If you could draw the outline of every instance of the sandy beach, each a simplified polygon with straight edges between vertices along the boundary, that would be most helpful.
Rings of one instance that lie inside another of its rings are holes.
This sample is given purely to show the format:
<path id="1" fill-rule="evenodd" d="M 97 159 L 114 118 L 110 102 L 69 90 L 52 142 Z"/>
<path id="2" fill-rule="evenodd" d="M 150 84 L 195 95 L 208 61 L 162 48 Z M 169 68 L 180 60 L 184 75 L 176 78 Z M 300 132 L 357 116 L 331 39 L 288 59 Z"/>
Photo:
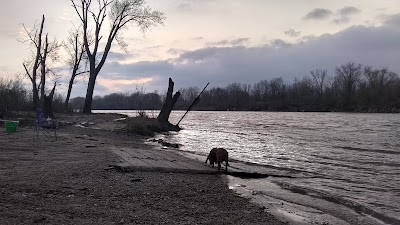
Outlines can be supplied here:
<path id="1" fill-rule="evenodd" d="M 2 224 L 284 224 L 268 213 L 264 207 L 251 203 L 249 199 L 241 197 L 233 191 L 229 189 L 225 175 L 211 174 L 196 174 L 151 172 L 137 171 L 125 172 L 112 168 L 122 160 L 108 149 L 114 146 L 127 147 L 131 146 L 145 150 L 155 148 L 146 144 L 143 137 L 116 132 L 124 124 L 114 120 L 121 117 L 120 115 L 57 115 L 58 120 L 63 123 L 58 129 L 57 140 L 41 137 L 34 139 L 33 117 L 24 118 L 15 133 L 7 134 L 3 130 L 0 134 L 0 220 Z"/>

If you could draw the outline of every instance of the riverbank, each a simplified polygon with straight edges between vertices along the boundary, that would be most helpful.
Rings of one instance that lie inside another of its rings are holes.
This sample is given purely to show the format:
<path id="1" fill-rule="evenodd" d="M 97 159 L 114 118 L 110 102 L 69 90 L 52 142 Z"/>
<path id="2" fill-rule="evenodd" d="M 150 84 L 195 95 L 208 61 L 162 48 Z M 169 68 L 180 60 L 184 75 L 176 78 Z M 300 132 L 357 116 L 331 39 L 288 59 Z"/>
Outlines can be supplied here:
<path id="1" fill-rule="evenodd" d="M 43 138 L 33 139 L 33 124 L 29 124 L 31 116 L 25 118 L 15 133 L 7 134 L 4 131 L 0 133 L 0 182 L 0 220 L 5 224 L 172 224 L 282 224 L 262 207 L 254 204 L 230 190 L 225 179 L 219 175 L 146 172 L 139 171 L 126 173 L 111 167 L 121 162 L 120 158 L 109 150 L 112 146 L 140 148 L 146 150 L 154 147 L 145 143 L 143 137 L 114 132 L 124 125 L 114 120 L 121 117 L 117 115 L 74 115 L 58 115 L 58 120 L 62 122 L 57 134 L 57 140 Z"/>

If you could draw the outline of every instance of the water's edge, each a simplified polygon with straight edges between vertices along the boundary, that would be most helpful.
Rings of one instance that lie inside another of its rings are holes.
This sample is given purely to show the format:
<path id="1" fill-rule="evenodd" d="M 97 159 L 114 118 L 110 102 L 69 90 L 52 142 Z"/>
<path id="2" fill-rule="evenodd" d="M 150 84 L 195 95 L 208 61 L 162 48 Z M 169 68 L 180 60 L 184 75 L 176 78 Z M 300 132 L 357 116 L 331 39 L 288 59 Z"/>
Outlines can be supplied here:
<path id="1" fill-rule="evenodd" d="M 400 224 L 400 221 L 394 218 L 388 217 L 356 203 L 325 192 L 315 190 L 310 187 L 299 186 L 293 185 L 293 179 L 302 179 L 306 177 L 309 179 L 313 174 L 290 170 L 286 171 L 281 168 L 275 168 L 257 164 L 245 162 L 235 159 L 228 168 L 237 171 L 246 171 L 246 174 L 256 173 L 264 176 L 258 176 L 261 178 L 243 178 L 233 175 L 225 175 L 229 188 L 243 197 L 251 199 L 252 202 L 261 206 L 266 212 L 270 213 L 282 221 L 295 225 L 317 224 L 334 225 L 393 225 Z M 177 154 L 203 162 L 206 156 L 187 151 L 175 150 Z M 292 180 L 289 184 L 288 179 Z M 157 136 L 162 138 L 162 135 Z"/>
<path id="2" fill-rule="evenodd" d="M 398 195 L 400 180 L 400 118 L 398 114 L 357 114 L 335 113 L 282 113 L 260 112 L 191 112 L 180 125 L 184 129 L 178 133 L 171 132 L 161 137 L 166 141 L 172 143 L 177 143 L 181 146 L 177 152 L 184 154 L 194 154 L 205 158 L 211 148 L 222 147 L 228 150 L 232 168 L 256 172 L 263 176 L 254 176 L 260 178 L 267 174 L 272 175 L 264 183 L 272 183 L 281 189 L 298 196 L 309 197 L 316 200 L 337 206 L 338 216 L 342 219 L 340 211 L 346 210 L 362 216 L 357 221 L 353 221 L 349 224 L 367 224 L 360 219 L 369 218 L 373 221 L 368 224 L 383 224 L 377 220 L 383 221 L 387 224 L 400 224 L 400 195 Z M 254 191 L 268 197 L 272 198 L 268 193 L 269 189 L 258 184 Z M 173 124 L 184 112 L 176 111 L 171 114 L 170 120 Z M 245 183 L 260 182 L 264 179 L 245 179 Z M 136 111 L 118 112 L 130 116 L 136 116 Z M 312 200 L 308 206 L 313 207 Z"/>

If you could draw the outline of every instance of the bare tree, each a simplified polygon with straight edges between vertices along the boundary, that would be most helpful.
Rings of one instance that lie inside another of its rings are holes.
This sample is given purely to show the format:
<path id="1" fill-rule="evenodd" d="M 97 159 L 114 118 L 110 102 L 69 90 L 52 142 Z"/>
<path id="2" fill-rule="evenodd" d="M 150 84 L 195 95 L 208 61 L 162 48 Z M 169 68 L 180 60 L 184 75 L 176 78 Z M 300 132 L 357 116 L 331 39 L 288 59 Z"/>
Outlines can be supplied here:
<path id="1" fill-rule="evenodd" d="M 339 90 L 343 96 L 345 101 L 345 105 L 349 105 L 354 94 L 356 90 L 356 88 L 362 74 L 362 65 L 360 64 L 355 64 L 354 62 L 350 62 L 346 64 L 336 68 L 336 81 L 335 81 L 338 86 Z"/>
<path id="2" fill-rule="evenodd" d="M 71 0 L 73 7 L 81 20 L 83 31 L 83 37 L 85 49 L 89 62 L 89 79 L 83 112 L 86 113 L 90 113 L 92 104 L 94 88 L 97 76 L 104 64 L 111 48 L 112 43 L 115 39 L 120 46 L 126 50 L 127 45 L 123 40 L 121 31 L 129 24 L 137 25 L 144 33 L 149 27 L 162 24 L 165 17 L 163 13 L 158 11 L 152 11 L 149 7 L 145 6 L 145 0 L 97 0 L 96 6 L 92 5 L 93 0 Z M 102 38 L 101 32 L 106 17 L 108 17 L 110 21 L 110 29 L 106 38 L 104 50 L 99 53 L 99 45 Z M 93 42 L 93 47 L 90 48 L 88 39 L 89 33 L 89 21 L 92 21 L 94 25 Z M 101 58 L 99 62 L 96 61 L 96 57 L 100 54 L 102 54 Z"/>
<path id="3" fill-rule="evenodd" d="M 322 96 L 325 89 L 325 82 L 327 75 L 327 70 L 325 69 L 316 69 L 309 72 L 311 73 L 312 78 L 310 81 L 313 88 L 316 92 L 319 97 Z"/>
<path id="4" fill-rule="evenodd" d="M 225 87 L 225 89 L 228 95 L 228 97 L 226 100 L 229 106 L 232 110 L 238 110 L 246 106 L 250 103 L 249 98 L 251 86 L 250 86 L 246 84 L 235 83 L 231 83 Z"/>
<path id="5" fill-rule="evenodd" d="M 390 86 L 394 85 L 399 78 L 397 74 L 389 71 L 387 68 L 377 69 L 373 69 L 369 66 L 364 67 L 364 75 L 366 79 L 365 86 L 367 92 L 363 94 L 365 94 L 368 102 L 376 106 L 382 106 L 389 96 L 392 88 Z"/>
<path id="6" fill-rule="evenodd" d="M 30 43 L 33 47 L 32 54 L 32 58 L 24 62 L 23 64 L 26 74 L 29 78 L 32 84 L 32 89 L 33 105 L 36 109 L 39 105 L 43 107 L 43 101 L 45 96 L 46 74 L 51 73 L 55 74 L 53 70 L 48 67 L 48 60 L 54 61 L 58 60 L 58 50 L 61 46 L 55 38 L 52 42 L 48 42 L 48 34 L 46 34 L 43 41 L 43 33 L 45 18 L 43 14 L 41 23 L 40 28 L 36 28 L 36 26 L 31 30 L 27 29 L 23 23 L 22 25 L 27 35 L 27 39 L 19 41 L 26 43 Z M 40 89 L 40 99 L 39 96 L 39 87 Z M 39 84 L 37 83 L 39 78 L 40 78 Z M 40 75 L 38 73 L 40 67 Z"/>
<path id="7" fill-rule="evenodd" d="M 295 79 L 293 83 L 288 90 L 288 91 L 292 98 L 298 98 L 298 99 L 302 98 L 306 98 L 314 95 L 315 94 L 315 90 L 311 79 L 309 77 L 305 77 L 301 80 Z M 296 102 L 299 103 L 301 102 Z"/>
<path id="8" fill-rule="evenodd" d="M 200 90 L 198 87 L 189 87 L 187 88 L 183 88 L 178 91 L 182 94 L 181 95 L 180 99 L 186 103 L 185 105 L 188 105 L 197 97 Z"/>
<path id="9" fill-rule="evenodd" d="M 253 85 L 253 89 L 252 93 L 255 97 L 257 102 L 258 101 L 266 101 L 268 98 L 268 93 L 270 88 L 268 80 L 263 80 L 258 82 Z"/>
<path id="10" fill-rule="evenodd" d="M 30 71 L 28 68 L 29 67 L 28 62 L 24 62 L 23 65 L 26 73 L 30 80 L 32 84 L 32 90 L 33 104 L 34 108 L 37 108 L 38 106 L 39 99 L 38 95 L 37 76 L 37 71 L 39 67 L 39 65 L 42 47 L 42 36 L 45 19 L 44 15 L 43 14 L 41 24 L 39 30 L 35 29 L 34 30 L 30 32 L 26 29 L 24 25 L 23 25 L 28 36 L 30 41 L 31 41 L 36 49 L 36 54 L 34 55 L 34 59 L 32 63 L 30 63 L 32 67 Z M 27 41 L 29 40 L 24 40 Z"/>
<path id="11" fill-rule="evenodd" d="M 80 31 L 77 30 L 69 32 L 69 36 L 67 40 L 68 41 L 64 43 L 64 47 L 68 54 L 67 64 L 71 67 L 71 76 L 69 82 L 67 94 L 64 104 L 64 111 L 68 111 L 69 100 L 70 98 L 73 85 L 77 76 L 88 72 L 84 66 L 83 68 L 82 63 L 86 65 L 87 59 L 83 56 L 85 56 L 85 48 L 83 42 L 83 35 L 78 32 Z"/>
<path id="12" fill-rule="evenodd" d="M 399 76 L 395 73 L 391 72 L 386 68 L 378 69 L 372 69 L 372 67 L 365 67 L 364 70 L 364 74 L 367 80 L 367 83 L 369 87 L 377 92 L 376 94 L 378 95 L 382 94 L 385 88 L 390 85 L 394 83 L 398 77 Z"/>
<path id="13" fill-rule="evenodd" d="M 269 95 L 272 97 L 279 97 L 277 98 L 283 97 L 285 93 L 286 85 L 284 83 L 282 78 L 273 78 L 269 83 L 270 88 L 269 89 Z"/>

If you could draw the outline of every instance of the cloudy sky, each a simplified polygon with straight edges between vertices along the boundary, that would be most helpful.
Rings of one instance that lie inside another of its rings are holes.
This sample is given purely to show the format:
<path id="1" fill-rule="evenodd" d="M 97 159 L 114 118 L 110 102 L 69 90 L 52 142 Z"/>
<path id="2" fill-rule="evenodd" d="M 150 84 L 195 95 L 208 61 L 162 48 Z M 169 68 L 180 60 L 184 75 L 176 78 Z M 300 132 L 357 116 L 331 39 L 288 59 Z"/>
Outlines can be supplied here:
<path id="1" fill-rule="evenodd" d="M 143 88 L 148 92 L 156 90 L 162 93 L 166 89 L 168 76 L 174 80 L 177 88 L 192 86 L 202 87 L 208 82 L 213 86 L 223 86 L 235 82 L 251 84 L 263 80 L 281 77 L 290 83 L 295 77 L 301 78 L 308 75 L 311 69 L 327 69 L 332 76 L 335 67 L 350 61 L 376 67 L 387 67 L 392 71 L 400 74 L 400 5 L 398 0 L 279 0 L 147 0 L 147 4 L 153 9 L 164 12 L 167 16 L 163 26 L 153 27 L 144 35 L 132 26 L 124 32 L 125 41 L 129 44 L 127 54 L 114 44 L 108 59 L 97 79 L 95 95 L 102 95 L 114 92 L 132 92 L 139 88 Z M 69 0 L 15 0 L 3 3 L 0 12 L 0 75 L 23 73 L 22 62 L 29 57 L 29 45 L 19 42 L 24 37 L 21 23 L 30 28 L 39 21 L 43 13 L 46 17 L 45 31 L 59 40 L 65 39 L 70 28 L 79 23 Z M 73 96 L 84 96 L 86 88 L 85 80 L 80 80 L 73 89 Z M 65 91 L 67 76 L 59 86 L 59 92 Z M 59 74 L 65 74 L 65 70 L 60 69 Z"/>

